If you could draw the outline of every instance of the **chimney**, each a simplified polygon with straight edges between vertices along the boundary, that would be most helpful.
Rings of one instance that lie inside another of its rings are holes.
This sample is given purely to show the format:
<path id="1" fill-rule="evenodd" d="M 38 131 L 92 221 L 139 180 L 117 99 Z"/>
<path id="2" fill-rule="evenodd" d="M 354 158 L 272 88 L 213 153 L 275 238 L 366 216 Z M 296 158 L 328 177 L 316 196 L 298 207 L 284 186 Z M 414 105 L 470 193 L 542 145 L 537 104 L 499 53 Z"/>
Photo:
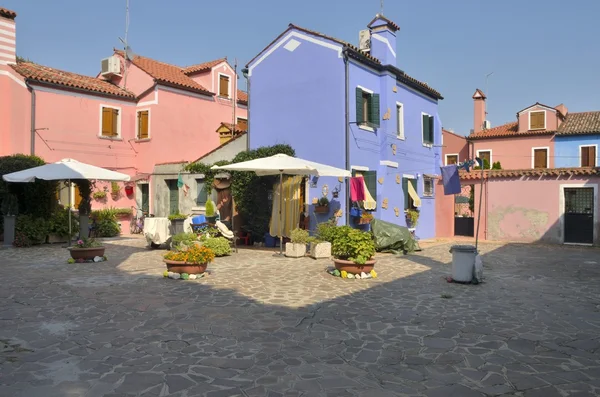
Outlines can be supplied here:
<path id="1" fill-rule="evenodd" d="M 484 123 L 486 119 L 486 96 L 480 89 L 476 89 L 476 90 L 473 96 L 474 104 L 474 125 L 473 132 L 476 133 L 482 131 L 484 128 Z"/>
<path id="2" fill-rule="evenodd" d="M 14 11 L 2 8 L 0 8 L 0 65 L 6 65 L 16 63 L 16 26 L 15 19 L 17 15 Z"/>
<path id="3" fill-rule="evenodd" d="M 377 14 L 373 20 L 368 25 L 370 32 L 370 55 L 380 60 L 383 65 L 391 65 L 396 66 L 396 32 L 400 30 L 400 28 L 397 24 L 383 16 L 384 15 Z"/>

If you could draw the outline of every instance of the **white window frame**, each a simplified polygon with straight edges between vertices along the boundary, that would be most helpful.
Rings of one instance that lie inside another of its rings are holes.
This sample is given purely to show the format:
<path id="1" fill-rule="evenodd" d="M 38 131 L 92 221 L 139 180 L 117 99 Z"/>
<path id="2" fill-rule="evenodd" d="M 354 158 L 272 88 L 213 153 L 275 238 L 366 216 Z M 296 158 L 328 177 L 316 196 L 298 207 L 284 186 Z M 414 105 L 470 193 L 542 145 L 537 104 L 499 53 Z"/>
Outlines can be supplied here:
<path id="1" fill-rule="evenodd" d="M 432 115 L 425 112 L 421 112 L 421 119 L 420 121 L 421 127 L 420 131 L 422 142 L 423 147 L 431 148 L 434 146 L 435 142 L 435 127 L 433 128 L 434 132 L 433 141 L 432 143 L 427 143 L 424 141 L 423 132 L 423 116 L 426 115 L 430 117 L 434 117 Z"/>
<path id="2" fill-rule="evenodd" d="M 151 112 L 150 108 L 138 108 L 140 109 L 136 109 L 135 126 L 135 140 L 139 142 L 149 141 L 151 138 Z M 148 113 L 148 138 L 145 138 L 141 139 L 139 137 L 139 120 L 138 113 L 143 111 L 147 111 Z"/>
<path id="3" fill-rule="evenodd" d="M 434 181 L 435 179 L 429 176 L 423 176 L 423 192 L 422 197 L 425 197 L 430 198 L 434 197 L 435 193 Z M 426 179 L 431 181 L 431 194 L 427 194 L 425 188 L 425 181 Z"/>
<path id="4" fill-rule="evenodd" d="M 544 130 L 546 129 L 547 121 L 547 112 L 544 110 L 532 110 L 528 112 L 529 129 L 527 129 L 531 131 L 534 130 Z M 531 114 L 535 112 L 543 112 L 544 114 L 544 127 L 542 128 L 531 129 Z"/>
<path id="5" fill-rule="evenodd" d="M 121 132 L 122 126 L 122 109 L 121 107 L 104 104 L 100 104 L 99 111 L 99 132 L 98 136 L 100 139 L 115 140 L 122 140 Z M 118 110 L 117 137 L 108 137 L 102 135 L 102 128 L 103 122 L 102 118 L 103 114 L 103 108 L 107 108 L 114 109 Z"/>
<path id="6" fill-rule="evenodd" d="M 404 114 L 404 107 L 403 103 L 399 102 L 396 102 L 396 115 L 397 119 L 396 128 L 396 134 L 398 139 L 400 140 L 404 140 L 406 139 L 405 135 Z"/>
<path id="7" fill-rule="evenodd" d="M 582 162 L 582 148 L 585 147 L 595 147 L 595 166 L 598 167 L 598 144 L 586 144 L 582 145 L 579 145 L 579 154 L 578 152 L 579 160 L 579 167 L 583 167 Z"/>
<path id="8" fill-rule="evenodd" d="M 362 125 L 358 123 L 358 120 L 356 120 L 357 124 L 359 129 L 365 130 L 371 132 L 375 132 L 375 130 L 374 128 L 367 125 Z M 375 94 L 373 90 L 371 90 L 359 85 L 357 85 L 357 88 L 359 88 L 364 92 L 369 93 L 367 94 L 373 95 Z"/>
<path id="9" fill-rule="evenodd" d="M 218 92 L 217 96 L 222 99 L 226 99 L 231 100 L 232 98 L 232 94 L 231 90 L 232 84 L 232 77 L 229 75 L 225 73 L 218 72 L 218 85 L 217 83 L 218 88 Z M 221 76 L 226 76 L 228 79 L 228 97 L 224 97 L 220 95 L 220 84 Z"/>
<path id="10" fill-rule="evenodd" d="M 489 152 L 490 154 L 490 169 L 492 168 L 493 162 L 493 154 L 492 149 L 481 149 L 476 151 L 476 157 L 482 158 L 480 156 L 480 152 Z M 483 169 L 483 165 L 482 163 L 482 167 Z M 482 161 L 483 163 L 483 158 Z"/>
<path id="11" fill-rule="evenodd" d="M 448 160 L 448 156 L 456 156 L 457 160 L 457 165 L 459 162 L 459 154 L 457 153 L 450 153 L 445 155 L 445 164 L 446 166 L 449 165 Z"/>
<path id="12" fill-rule="evenodd" d="M 532 147 L 532 155 L 531 168 L 534 169 L 535 169 L 535 150 L 542 150 L 542 149 L 546 150 L 547 155 L 546 158 L 546 167 L 544 168 L 549 168 L 549 159 L 550 155 L 549 151 L 549 147 Z"/>

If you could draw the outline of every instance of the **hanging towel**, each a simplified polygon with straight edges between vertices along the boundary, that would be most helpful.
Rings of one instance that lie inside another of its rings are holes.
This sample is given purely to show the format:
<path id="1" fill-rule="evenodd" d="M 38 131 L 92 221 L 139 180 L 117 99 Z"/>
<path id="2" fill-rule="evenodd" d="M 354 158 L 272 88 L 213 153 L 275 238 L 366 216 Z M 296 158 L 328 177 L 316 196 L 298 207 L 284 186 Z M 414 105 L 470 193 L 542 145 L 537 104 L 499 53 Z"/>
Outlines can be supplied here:
<path id="1" fill-rule="evenodd" d="M 365 201 L 365 183 L 363 177 L 352 177 L 350 181 L 351 197 L 351 201 L 355 202 L 358 201 Z"/>
<path id="2" fill-rule="evenodd" d="M 458 168 L 455 164 L 441 167 L 442 180 L 444 188 L 444 194 L 446 195 L 461 194 L 461 186 L 459 177 Z"/>
<path id="3" fill-rule="evenodd" d="M 363 177 L 359 178 L 363 180 L 363 186 L 365 198 L 363 202 L 362 202 L 364 210 L 375 210 L 376 208 L 376 202 L 371 195 L 366 185 L 366 183 Z"/>
<path id="4" fill-rule="evenodd" d="M 179 172 L 178 177 L 178 179 L 177 184 L 178 188 L 182 188 L 184 186 L 184 182 L 181 174 Z"/>
<path id="5" fill-rule="evenodd" d="M 421 205 L 421 200 L 416 191 L 412 183 L 409 182 L 408 185 L 408 192 L 413 201 L 413 205 L 416 207 L 420 207 Z"/>

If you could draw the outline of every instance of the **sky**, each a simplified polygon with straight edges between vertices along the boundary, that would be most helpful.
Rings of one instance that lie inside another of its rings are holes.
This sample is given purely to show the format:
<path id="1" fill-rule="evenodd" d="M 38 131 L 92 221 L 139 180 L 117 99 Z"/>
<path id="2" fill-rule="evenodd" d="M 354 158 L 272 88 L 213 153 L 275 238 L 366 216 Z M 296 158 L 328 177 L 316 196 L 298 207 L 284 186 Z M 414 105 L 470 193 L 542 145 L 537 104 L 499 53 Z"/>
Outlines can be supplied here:
<path id="1" fill-rule="evenodd" d="M 442 93 L 445 99 L 440 102 L 440 115 L 444 127 L 466 136 L 473 127 L 472 95 L 477 87 L 488 94 L 488 117 L 493 127 L 516 120 L 516 113 L 536 102 L 551 106 L 564 103 L 571 112 L 600 110 L 600 0 L 384 0 L 384 15 L 401 26 L 397 39 L 397 66 L 413 77 L 427 83 Z M 129 44 L 136 54 L 182 66 L 204 62 L 226 56 L 232 65 L 237 61 L 240 69 L 292 23 L 357 44 L 358 34 L 380 10 L 380 0 L 130 0 Z M 17 12 L 17 54 L 43 65 L 87 75 L 97 75 L 101 59 L 111 55 L 113 47 L 123 48 L 118 38 L 125 35 L 125 0 L 0 0 L 0 6 Z M 240 77 L 240 88 L 246 84 Z"/>

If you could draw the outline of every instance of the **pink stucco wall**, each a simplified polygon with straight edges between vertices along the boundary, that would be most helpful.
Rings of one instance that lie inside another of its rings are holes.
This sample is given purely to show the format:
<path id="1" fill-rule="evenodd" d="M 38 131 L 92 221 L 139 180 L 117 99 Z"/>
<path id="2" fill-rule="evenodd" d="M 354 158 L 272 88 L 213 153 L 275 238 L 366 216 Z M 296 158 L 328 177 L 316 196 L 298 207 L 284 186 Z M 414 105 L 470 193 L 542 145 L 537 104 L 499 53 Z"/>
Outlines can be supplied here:
<path id="1" fill-rule="evenodd" d="M 28 91 L 24 84 L 23 78 L 15 73 L 9 66 L 4 65 L 0 65 L 0 155 L 6 155 L 14 153 L 30 153 L 30 96 Z"/>
<path id="2" fill-rule="evenodd" d="M 494 139 L 489 139 L 473 140 L 474 146 L 474 155 L 477 155 L 477 150 L 492 150 L 491 161 L 494 162 L 500 161 L 503 169 L 532 169 L 533 147 L 549 147 L 548 161 L 550 169 L 554 167 L 554 143 L 552 135 L 543 135 L 541 136 L 517 137 Z"/>
<path id="3" fill-rule="evenodd" d="M 545 111 L 546 121 L 546 130 L 551 131 L 555 131 L 558 127 L 558 119 L 557 112 L 548 109 L 544 107 L 535 106 L 526 111 L 521 113 L 518 117 L 519 124 L 518 129 L 519 132 L 527 132 L 529 129 L 529 113 L 539 111 Z"/>
<path id="4" fill-rule="evenodd" d="M 463 161 L 467 159 L 469 155 L 467 142 L 465 137 L 456 134 L 446 130 L 442 130 L 443 139 L 442 158 L 444 165 L 446 164 L 446 154 L 458 154 L 459 161 Z"/>

